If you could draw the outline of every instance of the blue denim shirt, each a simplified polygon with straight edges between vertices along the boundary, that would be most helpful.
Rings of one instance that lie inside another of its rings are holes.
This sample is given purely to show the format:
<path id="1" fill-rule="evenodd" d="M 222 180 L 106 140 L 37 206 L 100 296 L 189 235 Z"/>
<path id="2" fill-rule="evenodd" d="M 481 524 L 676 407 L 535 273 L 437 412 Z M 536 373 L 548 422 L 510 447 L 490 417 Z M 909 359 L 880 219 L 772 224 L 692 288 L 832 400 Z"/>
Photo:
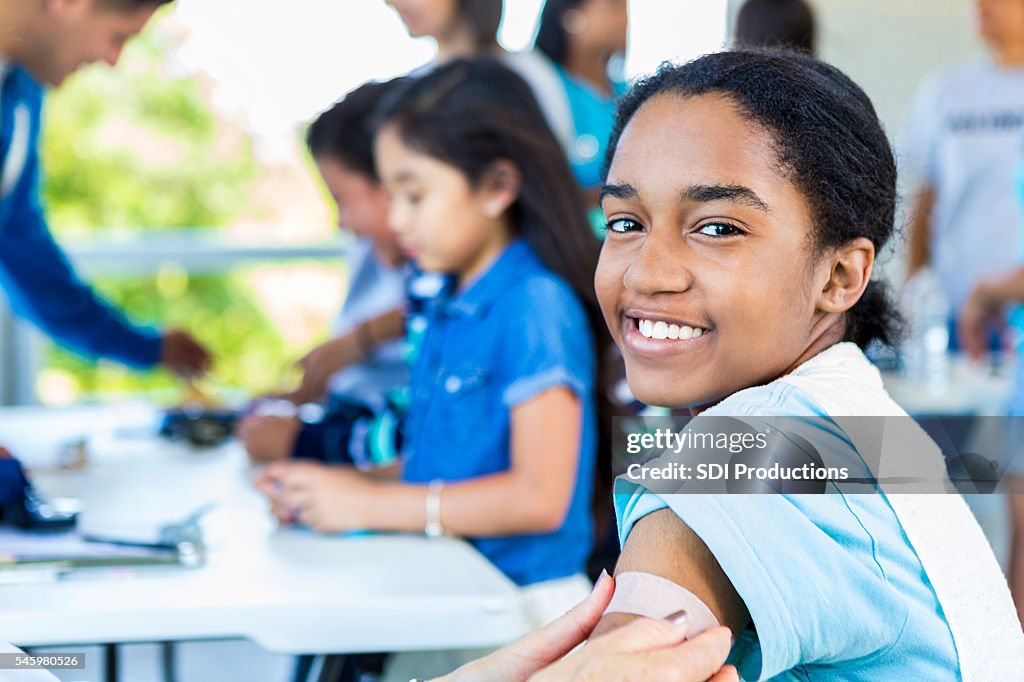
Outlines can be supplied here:
<path id="1" fill-rule="evenodd" d="M 563 527 L 552 533 L 469 539 L 475 547 L 517 584 L 524 585 L 571 575 L 583 571 L 592 543 L 591 503 L 597 432 L 596 409 L 594 398 L 595 357 L 594 344 L 583 306 L 566 283 L 547 269 L 525 241 L 512 242 L 483 275 L 461 290 L 441 294 L 428 308 L 426 332 L 413 366 L 403 481 L 422 484 L 437 479 L 453 482 L 494 474 L 510 469 L 510 410 L 552 387 L 565 386 L 577 393 L 583 406 L 583 424 L 576 486 Z"/>

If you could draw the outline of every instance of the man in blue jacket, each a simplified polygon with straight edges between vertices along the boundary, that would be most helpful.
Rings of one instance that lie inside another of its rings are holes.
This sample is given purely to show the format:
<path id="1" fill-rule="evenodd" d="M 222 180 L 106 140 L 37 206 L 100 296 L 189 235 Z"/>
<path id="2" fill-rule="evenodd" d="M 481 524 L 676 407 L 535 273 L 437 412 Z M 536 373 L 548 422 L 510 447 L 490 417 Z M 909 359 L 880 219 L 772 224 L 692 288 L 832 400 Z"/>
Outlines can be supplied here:
<path id="1" fill-rule="evenodd" d="M 109 358 L 140 369 L 159 365 L 184 376 L 199 374 L 208 368 L 211 356 L 198 342 L 182 331 L 161 332 L 133 325 L 78 277 L 50 232 L 39 197 L 40 174 L 38 148 L 44 85 L 58 86 L 79 67 L 99 60 L 115 65 L 127 40 L 139 32 L 164 0 L 6 0 L 0 4 L 0 224 L 0 285 L 15 312 L 31 321 L 61 344 L 85 356 Z"/>
<path id="2" fill-rule="evenodd" d="M 183 331 L 161 332 L 133 325 L 78 277 L 49 230 L 39 196 L 40 173 L 38 147 L 44 86 L 58 86 L 80 66 L 101 60 L 115 66 L 126 41 L 141 30 L 158 7 L 169 0 L 1 0 L 0 5 L 0 285 L 16 313 L 28 319 L 65 346 L 87 356 L 110 358 L 140 369 L 159 365 L 186 377 L 204 372 L 210 364 L 209 352 Z M 64 527 L 73 517 L 52 514 L 33 491 L 16 460 L 0 458 L 0 520 L 29 528 Z"/>

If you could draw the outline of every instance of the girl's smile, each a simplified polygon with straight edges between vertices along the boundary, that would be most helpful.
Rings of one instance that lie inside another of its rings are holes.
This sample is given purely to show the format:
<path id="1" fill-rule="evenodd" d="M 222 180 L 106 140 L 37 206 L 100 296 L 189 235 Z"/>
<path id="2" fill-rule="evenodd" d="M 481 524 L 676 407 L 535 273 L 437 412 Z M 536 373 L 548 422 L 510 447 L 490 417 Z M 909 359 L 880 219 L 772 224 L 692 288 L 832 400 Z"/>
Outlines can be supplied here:
<path id="1" fill-rule="evenodd" d="M 649 309 L 629 308 L 622 315 L 622 341 L 629 351 L 638 355 L 653 358 L 662 358 L 684 353 L 695 353 L 705 348 L 709 342 L 710 329 L 707 323 L 694 322 L 695 317 L 685 317 L 675 316 L 670 313 L 649 312 Z"/>

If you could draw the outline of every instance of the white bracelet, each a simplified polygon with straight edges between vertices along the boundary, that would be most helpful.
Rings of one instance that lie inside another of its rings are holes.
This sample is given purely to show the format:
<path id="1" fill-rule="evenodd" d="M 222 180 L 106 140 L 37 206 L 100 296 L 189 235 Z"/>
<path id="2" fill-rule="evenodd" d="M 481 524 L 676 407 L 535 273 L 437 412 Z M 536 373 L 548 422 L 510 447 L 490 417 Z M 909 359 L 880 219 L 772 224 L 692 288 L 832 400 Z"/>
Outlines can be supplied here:
<path id="1" fill-rule="evenodd" d="M 432 480 L 427 487 L 426 504 L 426 513 L 425 534 L 429 537 L 433 538 L 442 536 L 445 532 L 441 522 L 441 494 L 444 484 L 442 480 Z"/>

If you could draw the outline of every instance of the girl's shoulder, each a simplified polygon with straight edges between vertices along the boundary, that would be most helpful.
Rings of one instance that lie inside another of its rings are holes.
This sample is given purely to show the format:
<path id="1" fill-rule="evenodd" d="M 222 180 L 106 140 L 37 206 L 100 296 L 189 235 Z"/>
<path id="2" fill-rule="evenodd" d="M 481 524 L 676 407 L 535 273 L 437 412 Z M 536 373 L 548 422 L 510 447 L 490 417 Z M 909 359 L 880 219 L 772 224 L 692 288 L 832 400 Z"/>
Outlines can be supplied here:
<path id="1" fill-rule="evenodd" d="M 703 414 L 729 416 L 785 416 L 808 417 L 855 416 L 906 416 L 906 412 L 895 403 L 885 388 L 878 370 L 854 343 L 843 342 L 830 347 L 799 366 L 794 371 L 767 384 L 748 388 L 734 393 Z"/>
<path id="2" fill-rule="evenodd" d="M 578 296 L 569 284 L 560 276 L 548 268 L 528 243 L 521 241 L 514 245 L 516 251 L 509 260 L 509 264 L 515 271 L 515 275 L 496 299 L 496 305 L 501 307 L 503 312 L 508 312 L 512 309 L 537 313 L 542 312 L 546 308 L 578 308 L 582 314 L 583 308 Z"/>

